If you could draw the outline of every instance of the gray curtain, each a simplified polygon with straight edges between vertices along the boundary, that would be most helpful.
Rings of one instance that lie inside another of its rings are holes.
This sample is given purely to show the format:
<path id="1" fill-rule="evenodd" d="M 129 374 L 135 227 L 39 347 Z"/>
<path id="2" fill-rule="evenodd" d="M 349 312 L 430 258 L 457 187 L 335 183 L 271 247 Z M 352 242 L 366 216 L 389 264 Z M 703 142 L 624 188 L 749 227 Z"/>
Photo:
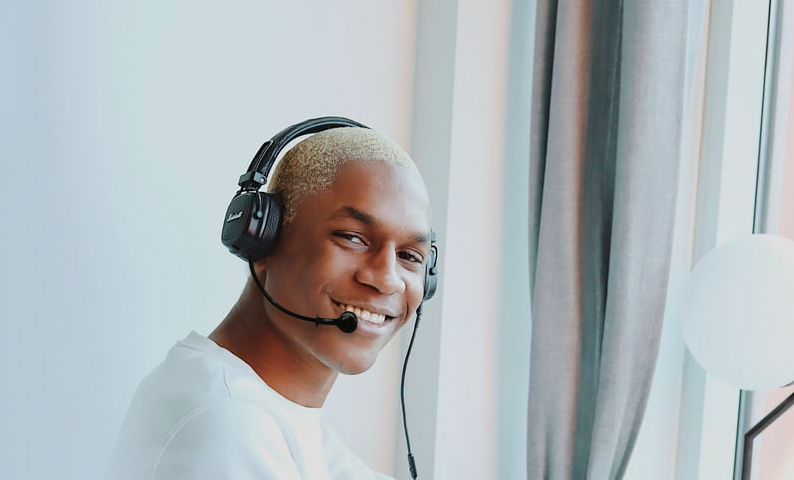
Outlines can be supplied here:
<path id="1" fill-rule="evenodd" d="M 669 269 L 677 187 L 686 66 L 687 4 L 686 0 L 592 1 L 538 0 L 530 161 L 530 274 L 532 293 L 532 335 L 528 416 L 528 479 L 619 479 L 624 473 L 639 430 L 651 384 L 658 349 Z"/>

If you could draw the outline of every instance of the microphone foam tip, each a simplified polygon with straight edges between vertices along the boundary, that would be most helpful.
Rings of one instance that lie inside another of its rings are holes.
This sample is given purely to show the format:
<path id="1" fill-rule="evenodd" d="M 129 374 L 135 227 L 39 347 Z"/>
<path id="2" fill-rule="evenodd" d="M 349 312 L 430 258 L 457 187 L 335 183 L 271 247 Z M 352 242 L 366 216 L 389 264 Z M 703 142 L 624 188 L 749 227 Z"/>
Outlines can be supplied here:
<path id="1" fill-rule="evenodd" d="M 346 333 L 351 333 L 356 330 L 358 321 L 356 316 L 354 313 L 346 311 L 342 313 L 336 323 L 337 327 L 342 331 Z"/>

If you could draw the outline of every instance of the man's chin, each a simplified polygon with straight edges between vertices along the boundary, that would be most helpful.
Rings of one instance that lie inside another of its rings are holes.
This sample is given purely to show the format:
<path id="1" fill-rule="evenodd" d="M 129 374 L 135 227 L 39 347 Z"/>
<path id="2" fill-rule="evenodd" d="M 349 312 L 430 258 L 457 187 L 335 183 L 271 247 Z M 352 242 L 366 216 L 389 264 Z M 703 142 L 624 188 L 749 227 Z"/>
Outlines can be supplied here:
<path id="1" fill-rule="evenodd" d="M 346 375 L 356 375 L 361 374 L 369 370 L 374 365 L 377 355 L 365 358 L 346 358 L 336 363 L 335 369 L 338 373 Z"/>

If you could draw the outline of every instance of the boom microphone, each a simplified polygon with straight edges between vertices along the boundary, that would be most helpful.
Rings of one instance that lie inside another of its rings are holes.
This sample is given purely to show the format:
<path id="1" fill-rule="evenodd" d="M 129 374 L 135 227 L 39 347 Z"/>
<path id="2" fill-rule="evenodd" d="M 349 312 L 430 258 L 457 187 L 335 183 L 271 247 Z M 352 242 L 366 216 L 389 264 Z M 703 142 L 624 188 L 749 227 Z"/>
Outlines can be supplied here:
<path id="1" fill-rule="evenodd" d="M 299 315 L 288 310 L 276 303 L 268 294 L 260 282 L 255 272 L 252 259 L 249 258 L 249 265 L 253 279 L 265 297 L 278 309 L 284 313 L 298 319 L 315 323 L 316 326 L 323 325 L 336 325 L 342 332 L 351 333 L 355 331 L 357 327 L 357 316 L 352 312 L 344 311 L 338 319 L 324 318 L 317 316 L 315 318 Z"/>

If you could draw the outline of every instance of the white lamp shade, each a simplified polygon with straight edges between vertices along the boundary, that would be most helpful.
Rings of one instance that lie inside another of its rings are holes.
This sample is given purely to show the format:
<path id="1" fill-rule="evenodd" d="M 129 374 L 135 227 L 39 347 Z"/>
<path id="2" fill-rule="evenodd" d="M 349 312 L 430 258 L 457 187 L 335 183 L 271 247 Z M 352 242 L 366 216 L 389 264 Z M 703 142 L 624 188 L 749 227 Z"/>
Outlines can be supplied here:
<path id="1" fill-rule="evenodd" d="M 707 372 L 724 381 L 747 390 L 763 390 L 781 387 L 794 382 L 794 241 L 775 236 L 758 234 L 730 241 L 709 252 L 693 269 L 685 290 L 680 307 L 682 329 L 685 341 L 693 357 Z"/>

